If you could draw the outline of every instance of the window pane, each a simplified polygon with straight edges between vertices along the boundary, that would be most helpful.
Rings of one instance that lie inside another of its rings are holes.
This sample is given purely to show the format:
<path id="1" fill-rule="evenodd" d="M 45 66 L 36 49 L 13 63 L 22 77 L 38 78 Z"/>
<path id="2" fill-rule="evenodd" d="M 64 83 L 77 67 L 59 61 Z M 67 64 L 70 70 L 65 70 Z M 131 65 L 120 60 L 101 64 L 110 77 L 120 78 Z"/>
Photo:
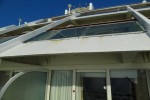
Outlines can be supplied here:
<path id="1" fill-rule="evenodd" d="M 29 72 L 25 74 L 15 80 L 8 88 L 4 94 L 2 98 L 2 100 L 44 100 L 45 98 L 45 94 L 46 82 L 47 76 L 46 72 Z"/>
<path id="2" fill-rule="evenodd" d="M 111 76 L 111 80 L 112 96 L 112 100 L 149 100 L 148 88 L 147 85 L 146 74 L 144 70 L 115 70 L 117 71 L 112 71 L 110 72 Z"/>
<path id="3" fill-rule="evenodd" d="M 8 80 L 9 80 L 10 76 L 10 71 L 0 71 L 0 92 L 1 90 Z"/>
<path id="4" fill-rule="evenodd" d="M 106 91 L 106 82 L 105 73 L 77 73 L 76 80 L 76 100 L 107 100 Z"/>
<path id="5" fill-rule="evenodd" d="M 96 25 L 86 26 L 73 28 L 63 29 L 58 30 L 54 30 L 47 32 L 43 33 L 28 40 L 25 42 L 34 41 L 47 40 L 54 39 L 67 38 L 74 37 L 85 36 L 100 35 L 105 34 L 120 33 L 131 32 L 142 31 L 141 27 L 136 23 L 138 22 L 123 22 L 121 23 L 113 23 L 102 25 Z"/>
<path id="6" fill-rule="evenodd" d="M 72 71 L 52 71 L 51 83 L 51 87 L 50 100 L 71 100 L 72 98 Z"/>

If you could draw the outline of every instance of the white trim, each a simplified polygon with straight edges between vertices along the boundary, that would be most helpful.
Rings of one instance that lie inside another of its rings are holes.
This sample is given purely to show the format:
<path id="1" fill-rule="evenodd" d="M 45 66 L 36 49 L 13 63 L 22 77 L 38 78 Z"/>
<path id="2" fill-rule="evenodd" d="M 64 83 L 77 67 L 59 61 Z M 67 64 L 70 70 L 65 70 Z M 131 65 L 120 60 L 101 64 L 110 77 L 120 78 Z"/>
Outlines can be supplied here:
<path id="1" fill-rule="evenodd" d="M 26 66 L 22 67 L 4 66 L 0 66 L 0 71 L 7 70 L 12 70 L 16 71 L 17 69 L 17 71 L 28 70 L 34 70 L 32 71 L 37 70 L 71 70 L 75 69 L 79 72 L 80 71 L 87 70 L 85 71 L 97 70 L 95 71 L 102 70 L 100 71 L 104 70 L 105 71 L 107 69 L 113 70 L 116 69 L 114 70 L 119 69 L 117 70 L 124 69 L 143 69 L 150 70 L 150 63 L 123 63 L 119 62 L 121 63 L 117 62 L 119 63 L 105 64 L 85 64 L 73 65 L 75 64 L 69 65 L 52 65 L 48 66 L 32 67 L 28 67 Z"/>
<path id="2" fill-rule="evenodd" d="M 49 70 L 47 74 L 47 82 L 45 95 L 45 100 L 50 100 L 50 94 L 51 82 L 51 72 L 53 71 Z"/>
<path id="3" fill-rule="evenodd" d="M 109 70 L 107 70 L 106 75 L 106 83 L 107 95 L 107 100 L 112 100 L 111 85 L 110 77 L 110 73 Z"/>
<path id="4" fill-rule="evenodd" d="M 86 71 L 84 70 L 88 71 L 91 70 L 89 71 L 95 70 L 93 71 L 97 70 L 95 71 L 102 70 L 100 71 L 104 70 L 105 71 L 107 69 L 113 70 L 114 69 L 150 69 L 150 63 L 123 63 L 119 62 L 121 63 L 107 64 L 89 64 L 75 65 L 58 65 L 44 66 L 46 69 L 57 70 L 71 70 L 75 69 L 78 71 L 76 72 L 81 71 Z"/>
<path id="5" fill-rule="evenodd" d="M 106 72 L 106 70 L 76 70 L 76 72 L 101 72 L 99 73 L 103 72 Z"/>
<path id="6" fill-rule="evenodd" d="M 72 91 L 72 100 L 76 100 L 75 96 L 76 98 L 76 70 L 73 70 L 73 78 Z"/>

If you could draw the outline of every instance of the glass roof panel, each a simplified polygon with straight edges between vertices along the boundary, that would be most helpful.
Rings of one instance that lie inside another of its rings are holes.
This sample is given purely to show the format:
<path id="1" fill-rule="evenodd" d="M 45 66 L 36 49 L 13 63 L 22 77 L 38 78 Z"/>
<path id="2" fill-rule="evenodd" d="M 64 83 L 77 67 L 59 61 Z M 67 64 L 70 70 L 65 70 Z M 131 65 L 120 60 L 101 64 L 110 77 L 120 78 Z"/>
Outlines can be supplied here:
<path id="1" fill-rule="evenodd" d="M 136 23 L 138 22 L 135 22 L 131 21 L 133 22 L 129 22 L 113 23 L 109 24 L 97 25 L 86 26 L 73 28 L 64 29 L 56 30 L 52 30 L 48 32 L 46 32 L 34 37 L 35 38 L 32 38 L 25 42 L 33 41 L 48 40 L 53 39 L 68 38 L 73 37 L 88 36 L 98 35 L 107 34 L 111 34 L 120 33 L 131 32 L 142 31 L 141 27 Z"/>

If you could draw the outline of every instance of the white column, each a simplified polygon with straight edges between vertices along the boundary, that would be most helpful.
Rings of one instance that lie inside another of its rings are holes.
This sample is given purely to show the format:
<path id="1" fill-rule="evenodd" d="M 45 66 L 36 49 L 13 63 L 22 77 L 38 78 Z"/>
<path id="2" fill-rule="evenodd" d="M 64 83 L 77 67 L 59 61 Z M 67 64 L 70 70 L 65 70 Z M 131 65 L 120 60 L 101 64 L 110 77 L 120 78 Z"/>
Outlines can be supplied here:
<path id="1" fill-rule="evenodd" d="M 50 100 L 50 88 L 51 84 L 50 86 L 51 82 L 51 70 L 49 70 L 47 74 L 47 83 L 46 87 L 45 100 Z"/>
<path id="2" fill-rule="evenodd" d="M 107 95 L 107 100 L 112 100 L 111 88 L 110 75 L 109 70 L 107 70 L 106 73 L 106 83 Z"/>
<path id="3" fill-rule="evenodd" d="M 73 79 L 72 92 L 72 100 L 75 100 L 76 88 L 76 70 L 73 70 Z"/>

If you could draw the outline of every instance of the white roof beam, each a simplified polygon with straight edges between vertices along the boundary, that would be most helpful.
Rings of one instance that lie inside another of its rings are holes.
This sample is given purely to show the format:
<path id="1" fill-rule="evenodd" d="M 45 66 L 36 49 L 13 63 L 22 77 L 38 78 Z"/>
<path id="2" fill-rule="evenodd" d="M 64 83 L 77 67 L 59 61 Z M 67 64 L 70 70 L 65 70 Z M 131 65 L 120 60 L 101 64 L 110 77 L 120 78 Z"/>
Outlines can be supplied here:
<path id="1" fill-rule="evenodd" d="M 98 14 L 90 15 L 84 16 L 73 18 L 73 20 L 82 19 L 89 18 L 102 16 L 109 15 L 113 15 L 118 14 L 127 13 L 128 11 L 126 9 L 125 11 L 121 11 L 111 12 Z M 136 11 L 139 11 L 150 10 L 150 6 L 149 8 L 144 8 L 136 9 Z"/>
<path id="2" fill-rule="evenodd" d="M 29 39 L 42 33 L 47 31 L 48 30 L 61 24 L 69 20 L 70 20 L 76 16 L 79 16 L 79 14 L 74 14 L 74 15 L 67 17 L 52 23 L 47 25 L 35 30 L 22 35 L 13 39 L 12 39 L 0 44 L 0 53 L 4 52 L 9 49 L 14 47 L 15 46 L 16 46 L 23 43 L 25 41 Z"/>
<path id="3" fill-rule="evenodd" d="M 127 7 L 128 11 L 139 21 L 139 23 L 145 27 L 147 32 L 146 32 L 149 37 L 150 37 L 150 20 L 146 17 L 137 11 L 132 8 L 128 6 Z"/>

